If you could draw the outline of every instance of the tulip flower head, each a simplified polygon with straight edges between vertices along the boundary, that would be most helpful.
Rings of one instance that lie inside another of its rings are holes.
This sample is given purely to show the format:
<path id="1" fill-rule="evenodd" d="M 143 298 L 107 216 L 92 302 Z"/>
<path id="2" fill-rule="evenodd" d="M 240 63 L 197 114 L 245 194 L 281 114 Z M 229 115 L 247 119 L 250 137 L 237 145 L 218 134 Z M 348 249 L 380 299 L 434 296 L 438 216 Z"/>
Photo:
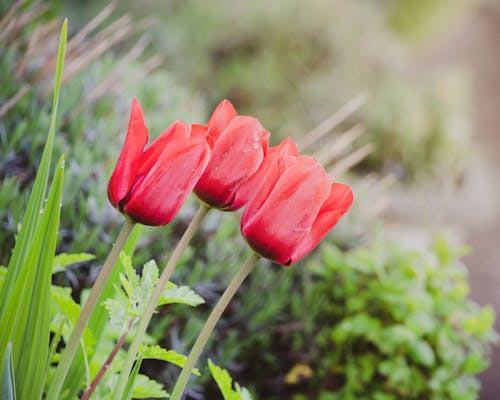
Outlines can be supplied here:
<path id="1" fill-rule="evenodd" d="M 353 202 L 353 193 L 349 186 L 335 182 L 313 158 L 305 156 L 297 156 L 296 148 L 290 138 L 272 151 L 265 162 L 268 166 L 261 184 L 253 197 L 248 203 L 244 211 L 241 222 L 241 231 L 248 244 L 260 255 L 283 265 L 290 265 L 296 262 L 313 250 L 328 232 L 347 211 Z"/>
<path id="2" fill-rule="evenodd" d="M 108 196 L 112 205 L 134 221 L 147 225 L 158 226 L 166 224 L 173 219 L 193 188 L 208 163 L 210 156 L 210 148 L 206 140 L 205 131 L 187 126 L 184 122 L 176 121 L 145 150 L 148 139 L 148 133 L 141 107 L 138 101 L 134 99 L 124 146 L 108 184 Z"/>
<path id="3" fill-rule="evenodd" d="M 237 197 L 238 189 L 258 171 L 268 150 L 268 143 L 269 133 L 262 126 L 257 119 L 249 116 L 238 116 L 234 108 L 229 101 L 223 100 L 216 109 L 212 115 L 206 128 L 207 132 L 207 141 L 213 145 L 210 161 L 205 171 L 196 185 L 194 191 L 201 201 L 214 208 L 231 211 L 242 207 L 248 199 Z"/>

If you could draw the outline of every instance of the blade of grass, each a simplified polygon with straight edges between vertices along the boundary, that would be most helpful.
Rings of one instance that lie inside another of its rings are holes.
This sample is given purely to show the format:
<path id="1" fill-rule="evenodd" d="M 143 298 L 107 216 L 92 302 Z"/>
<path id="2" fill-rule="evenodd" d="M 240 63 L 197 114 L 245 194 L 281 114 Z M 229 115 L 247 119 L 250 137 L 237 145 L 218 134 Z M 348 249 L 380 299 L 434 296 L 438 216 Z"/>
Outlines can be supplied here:
<path id="1" fill-rule="evenodd" d="M 0 359 L 2 359 L 8 344 L 12 339 L 12 351 L 14 363 L 17 367 L 17 361 L 22 351 L 23 336 L 29 315 L 30 303 L 33 299 L 33 286 L 36 281 L 37 270 L 33 268 L 33 260 L 38 256 L 34 254 L 34 244 L 41 239 L 40 229 L 43 228 L 43 203 L 47 187 L 54 142 L 56 117 L 65 52 L 67 31 L 67 21 L 64 21 L 61 32 L 55 79 L 55 84 L 51 124 L 39 168 L 28 203 L 27 207 L 8 267 L 4 283 L 0 291 Z M 34 354 L 38 354 L 38 348 Z"/>
<path id="2" fill-rule="evenodd" d="M 3 367 L 2 382 L 1 399 L 8 400 L 16 400 L 14 372 L 12 360 L 11 343 L 9 343 L 6 350 L 4 360 Z"/>
<path id="3" fill-rule="evenodd" d="M 8 273 L 1 291 L 0 289 L 0 317 L 5 311 L 6 300 L 10 295 L 21 269 L 33 239 L 33 234 L 40 220 L 40 211 L 43 207 L 43 202 L 47 188 L 54 141 L 57 111 L 62 73 L 64 62 L 67 34 L 67 20 L 65 20 L 62 27 L 61 32 L 58 55 L 56 67 L 53 104 L 50 128 L 47 138 L 39 167 L 21 226 L 8 267 Z M 3 352 L 2 348 L 0 343 L 0 352 Z"/>
<path id="4" fill-rule="evenodd" d="M 27 323 L 24 330 L 18 334 L 16 338 L 21 344 L 21 349 L 15 365 L 16 377 L 16 388 L 20 399 L 40 399 L 42 396 L 46 371 L 50 339 L 50 314 L 52 266 L 56 248 L 60 217 L 60 209 L 62 196 L 64 169 L 64 159 L 62 156 L 57 166 L 51 188 L 49 192 L 43 217 L 29 256 L 26 264 L 36 272 L 32 294 L 25 297 L 29 303 L 27 319 Z"/>

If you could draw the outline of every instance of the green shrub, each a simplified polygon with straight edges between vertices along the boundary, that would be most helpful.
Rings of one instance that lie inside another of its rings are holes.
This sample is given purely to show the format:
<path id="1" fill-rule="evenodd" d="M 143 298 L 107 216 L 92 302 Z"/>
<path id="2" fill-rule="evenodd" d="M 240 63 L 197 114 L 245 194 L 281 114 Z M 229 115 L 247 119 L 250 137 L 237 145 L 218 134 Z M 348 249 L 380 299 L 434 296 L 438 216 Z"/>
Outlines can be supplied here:
<path id="1" fill-rule="evenodd" d="M 323 393 L 320 399 L 476 399 L 480 384 L 475 375 L 488 367 L 487 352 L 496 336 L 492 329 L 495 317 L 492 307 L 481 307 L 467 298 L 469 292 L 467 271 L 458 259 L 463 251 L 453 249 L 441 238 L 436 238 L 430 254 L 407 251 L 387 242 L 376 243 L 368 248 L 344 255 L 332 246 L 323 246 L 322 265 L 309 263 L 317 282 L 315 287 L 316 305 L 315 318 L 318 331 L 315 340 L 316 353 L 322 355 L 314 364 L 323 387 L 330 387 L 329 394 Z"/>

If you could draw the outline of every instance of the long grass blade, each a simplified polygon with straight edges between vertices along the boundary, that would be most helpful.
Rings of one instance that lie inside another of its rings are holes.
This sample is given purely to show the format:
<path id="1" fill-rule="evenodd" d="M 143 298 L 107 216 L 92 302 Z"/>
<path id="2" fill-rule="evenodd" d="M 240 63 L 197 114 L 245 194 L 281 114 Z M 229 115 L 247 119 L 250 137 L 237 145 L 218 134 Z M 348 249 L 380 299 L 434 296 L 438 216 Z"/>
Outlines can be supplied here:
<path id="1" fill-rule="evenodd" d="M 1 399 L 6 400 L 16 400 L 15 384 L 13 364 L 12 361 L 11 344 L 9 343 L 6 350 L 5 354 L 3 367 L 2 382 Z"/>
<path id="2" fill-rule="evenodd" d="M 16 387 L 20 399 L 37 399 L 41 398 L 45 376 L 50 338 L 50 305 L 51 297 L 50 292 L 53 260 L 55 254 L 60 217 L 60 208 L 62 196 L 64 169 L 64 158 L 60 158 L 47 200 L 43 217 L 30 255 L 28 265 L 33 267 L 36 272 L 32 294 L 26 298 L 29 303 L 26 328 L 15 338 L 21 342 L 21 350 L 15 367 L 17 380 Z"/>
<path id="3" fill-rule="evenodd" d="M 67 34 L 67 21 L 65 20 L 62 27 L 61 32 L 55 78 L 53 105 L 50 127 L 37 174 L 21 226 L 8 267 L 8 273 L 1 291 L 0 289 L 0 317 L 5 311 L 6 299 L 10 296 L 13 288 L 29 250 L 33 237 L 35 231 L 40 220 L 40 212 L 43 208 L 43 203 L 47 188 L 49 174 L 53 150 L 57 111 L 62 73 L 64 62 Z M 0 342 L 0 353 L 4 352 Z"/>

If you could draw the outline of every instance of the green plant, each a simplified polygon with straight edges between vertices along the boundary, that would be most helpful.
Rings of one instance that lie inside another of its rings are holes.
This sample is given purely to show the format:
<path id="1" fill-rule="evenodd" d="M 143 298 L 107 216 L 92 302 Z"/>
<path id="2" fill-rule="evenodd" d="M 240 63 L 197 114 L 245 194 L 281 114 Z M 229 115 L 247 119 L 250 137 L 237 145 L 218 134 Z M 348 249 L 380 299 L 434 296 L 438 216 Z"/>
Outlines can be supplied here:
<path id="1" fill-rule="evenodd" d="M 481 307 L 467 298 L 469 292 L 466 269 L 458 259 L 464 254 L 463 249 L 454 249 L 441 237 L 437 237 L 429 254 L 403 250 L 394 244 L 382 242 L 349 254 L 343 254 L 332 246 L 323 248 L 321 263 L 308 263 L 317 282 L 312 300 L 316 304 L 315 317 L 317 333 L 315 342 L 316 352 L 323 356 L 313 362 L 316 382 L 322 382 L 323 391 L 321 399 L 411 399 L 417 398 L 440 399 L 476 399 L 480 383 L 475 375 L 488 367 L 487 352 L 497 335 L 493 332 L 494 312 L 491 307 Z"/>
<path id="2" fill-rule="evenodd" d="M 108 52 L 98 58 L 92 57 L 96 46 L 102 47 L 99 37 L 108 47 L 114 43 L 108 38 L 117 32 L 108 30 L 107 35 L 100 33 L 98 27 L 68 54 L 66 62 L 72 75 L 63 77 L 60 108 L 61 122 L 56 133 L 55 151 L 67 155 L 66 181 L 64 192 L 65 206 L 62 210 L 61 229 L 58 245 L 58 251 L 72 253 L 85 249 L 96 256 L 93 266 L 100 263 L 117 231 L 116 223 L 120 215 L 112 210 L 105 196 L 95 195 L 106 192 L 107 183 L 125 132 L 123 128 L 132 97 L 138 97 L 148 109 L 148 125 L 152 133 L 159 134 L 176 118 L 202 120 L 205 109 L 202 100 L 177 82 L 168 71 L 152 67 L 138 58 L 145 44 L 141 41 L 129 51 Z M 7 263 L 21 217 L 26 207 L 29 189 L 34 179 L 45 139 L 42 133 L 48 130 L 50 122 L 49 108 L 51 63 L 55 56 L 52 44 L 57 38 L 53 14 L 58 10 L 52 2 L 41 5 L 33 1 L 27 1 L 12 14 L 17 23 L 2 32 L 5 37 L 0 43 L 0 75 L 14 78 L 3 80 L 0 86 L 0 221 L 0 265 Z M 75 281 L 74 267 L 56 278 L 62 282 Z M 140 245 L 138 251 L 141 263 L 149 260 L 149 255 L 141 254 Z M 169 233 L 153 232 L 155 238 L 158 234 L 168 241 Z M 84 286 L 87 277 L 85 272 L 80 278 Z M 160 255 L 164 248 L 159 245 L 155 252 Z M 36 38 L 38 33 L 39 42 L 29 44 Z M 82 266 L 90 267 L 88 262 Z"/>

